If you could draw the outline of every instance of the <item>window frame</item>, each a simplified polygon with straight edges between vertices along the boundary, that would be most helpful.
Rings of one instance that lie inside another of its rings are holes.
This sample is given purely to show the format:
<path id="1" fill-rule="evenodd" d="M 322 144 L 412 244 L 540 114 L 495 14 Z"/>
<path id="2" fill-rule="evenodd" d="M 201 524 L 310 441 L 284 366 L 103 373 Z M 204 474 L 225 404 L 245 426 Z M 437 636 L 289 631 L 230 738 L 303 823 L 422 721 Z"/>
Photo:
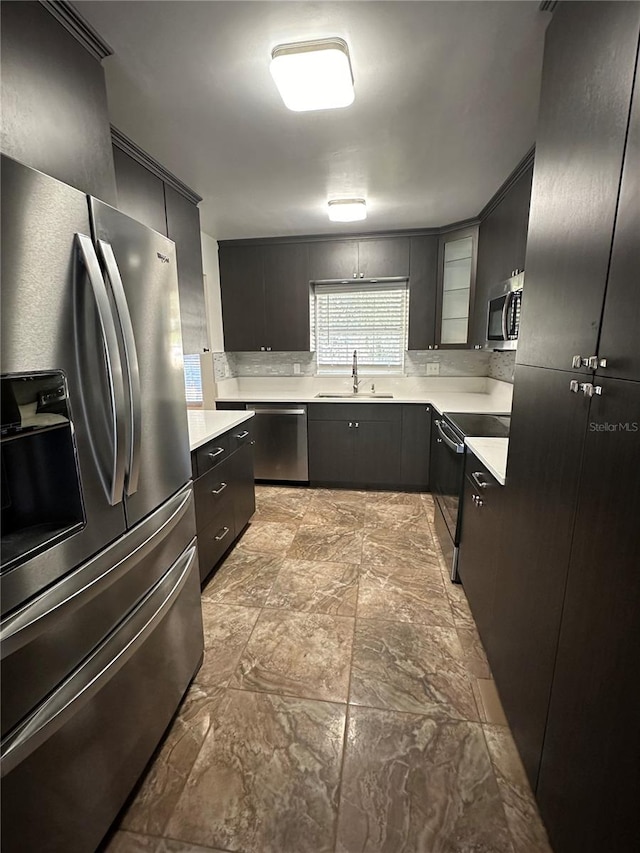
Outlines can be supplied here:
<path id="1" fill-rule="evenodd" d="M 318 345 L 319 305 L 317 296 L 333 292 L 339 293 L 360 292 L 379 292 L 393 290 L 401 290 L 403 294 L 402 340 L 400 350 L 400 363 L 396 364 L 372 363 L 364 361 L 359 354 L 358 361 L 359 372 L 371 375 L 387 375 L 400 376 L 404 375 L 406 354 L 408 346 L 409 318 L 409 277 L 387 279 L 332 282 L 313 282 L 310 289 L 310 323 L 311 349 L 316 352 L 316 367 L 318 375 L 350 375 L 352 368 L 352 355 L 347 355 L 345 362 L 335 363 L 321 362 L 321 351 Z M 353 348 L 358 350 L 357 342 Z"/>

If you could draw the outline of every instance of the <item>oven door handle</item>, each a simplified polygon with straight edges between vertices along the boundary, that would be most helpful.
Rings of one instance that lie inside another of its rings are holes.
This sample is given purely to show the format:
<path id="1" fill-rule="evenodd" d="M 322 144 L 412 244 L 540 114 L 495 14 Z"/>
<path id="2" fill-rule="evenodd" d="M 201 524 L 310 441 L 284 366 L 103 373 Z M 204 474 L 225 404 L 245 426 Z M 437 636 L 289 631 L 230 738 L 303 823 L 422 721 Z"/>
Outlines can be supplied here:
<path id="1" fill-rule="evenodd" d="M 460 443 L 457 441 L 455 435 L 453 438 L 446 434 L 445 430 L 446 424 L 444 421 L 436 420 L 435 423 L 439 434 L 447 446 L 457 454 L 462 454 L 465 450 L 464 443 Z"/>

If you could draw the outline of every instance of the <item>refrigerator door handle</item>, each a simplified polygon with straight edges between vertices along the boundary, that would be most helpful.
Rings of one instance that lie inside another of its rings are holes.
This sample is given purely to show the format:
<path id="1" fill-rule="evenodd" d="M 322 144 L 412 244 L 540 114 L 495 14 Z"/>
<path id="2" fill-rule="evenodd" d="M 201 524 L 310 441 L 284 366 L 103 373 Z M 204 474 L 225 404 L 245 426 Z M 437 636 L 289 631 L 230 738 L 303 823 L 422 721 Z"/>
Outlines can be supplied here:
<path id="1" fill-rule="evenodd" d="M 133 655 L 163 618 L 183 589 L 197 555 L 197 543 L 195 539 L 164 576 L 112 634 L 19 726 L 4 739 L 0 747 L 2 761 L 0 775 L 5 776 L 62 727 L 66 721 L 81 709 L 122 667 Z"/>
<path id="2" fill-rule="evenodd" d="M 129 404 L 128 408 L 130 431 L 126 487 L 126 495 L 132 495 L 137 491 L 140 467 L 141 421 L 141 400 L 140 373 L 135 338 L 129 309 L 118 265 L 111 244 L 99 238 L 97 242 L 103 260 L 112 290 L 123 337 L 129 393 Z"/>
<path id="3" fill-rule="evenodd" d="M 124 381 L 116 328 L 105 282 L 103 277 L 93 243 L 89 237 L 77 232 L 75 237 L 79 250 L 81 260 L 86 270 L 95 301 L 104 342 L 111 403 L 113 438 L 114 442 L 113 463 L 108 490 L 109 503 L 113 506 L 121 502 L 123 497 L 125 469 L 125 400 Z"/>

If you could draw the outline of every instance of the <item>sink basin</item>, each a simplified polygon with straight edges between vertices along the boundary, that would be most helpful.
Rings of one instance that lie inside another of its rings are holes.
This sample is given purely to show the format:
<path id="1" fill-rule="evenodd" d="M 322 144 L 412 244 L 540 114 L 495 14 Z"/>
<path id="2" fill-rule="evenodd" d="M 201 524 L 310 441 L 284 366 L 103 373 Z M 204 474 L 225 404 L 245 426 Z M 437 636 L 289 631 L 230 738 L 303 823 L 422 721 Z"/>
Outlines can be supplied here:
<path id="1" fill-rule="evenodd" d="M 349 392 L 336 392 L 334 393 L 320 393 L 316 394 L 316 398 L 344 398 L 355 399 L 359 398 L 376 399 L 374 398 L 383 399 L 393 399 L 393 394 L 377 393 L 367 393 L 361 392 L 357 393 Z"/>

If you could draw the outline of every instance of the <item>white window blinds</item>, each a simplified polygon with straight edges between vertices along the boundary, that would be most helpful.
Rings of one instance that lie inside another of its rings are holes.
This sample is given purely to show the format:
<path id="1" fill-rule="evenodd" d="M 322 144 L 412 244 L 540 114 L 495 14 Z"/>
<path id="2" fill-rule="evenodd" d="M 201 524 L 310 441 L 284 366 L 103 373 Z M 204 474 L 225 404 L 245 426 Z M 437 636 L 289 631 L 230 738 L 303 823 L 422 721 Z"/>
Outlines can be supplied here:
<path id="1" fill-rule="evenodd" d="M 186 400 L 187 404 L 197 404 L 203 402 L 201 369 L 200 358 L 199 354 L 193 354 L 189 355 L 184 355 L 184 369 Z"/>
<path id="2" fill-rule="evenodd" d="M 397 372 L 402 372 L 407 344 L 408 314 L 408 289 L 406 281 L 388 283 L 345 283 L 317 284 L 312 292 L 311 307 L 312 349 L 316 350 L 318 369 L 330 370 L 351 369 L 353 351 L 357 349 L 359 366 L 364 369 Z"/>

